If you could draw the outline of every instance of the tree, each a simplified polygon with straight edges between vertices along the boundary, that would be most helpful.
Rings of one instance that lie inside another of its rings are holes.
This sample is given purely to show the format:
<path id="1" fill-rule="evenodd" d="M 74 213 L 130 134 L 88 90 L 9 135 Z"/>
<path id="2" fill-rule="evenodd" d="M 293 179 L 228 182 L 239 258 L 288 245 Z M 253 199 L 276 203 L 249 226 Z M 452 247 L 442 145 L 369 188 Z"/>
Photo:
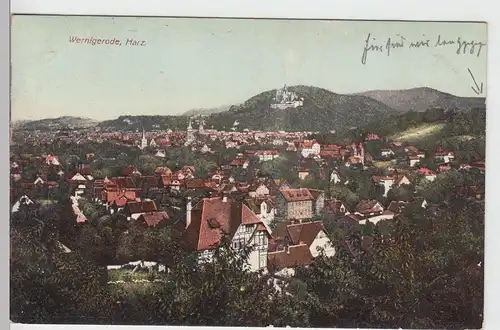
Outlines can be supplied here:
<path id="1" fill-rule="evenodd" d="M 21 175 L 23 179 L 29 181 L 33 181 L 35 180 L 37 175 L 38 175 L 38 171 L 37 168 L 30 164 L 24 167 Z"/>
<path id="2" fill-rule="evenodd" d="M 156 168 L 163 166 L 163 162 L 157 158 L 153 156 L 147 155 L 142 155 L 138 157 L 137 167 L 138 171 L 143 175 L 153 175 Z"/>
<path id="3" fill-rule="evenodd" d="M 355 194 L 348 188 L 346 186 L 340 185 L 333 185 L 330 189 L 330 196 L 333 198 L 338 199 L 344 202 L 349 209 L 351 209 L 355 207 L 359 202 L 359 197 Z"/>
<path id="4" fill-rule="evenodd" d="M 246 261 L 251 250 L 250 247 L 239 252 L 232 249 L 228 240 L 224 236 L 221 244 L 215 248 L 212 262 L 201 264 L 196 263 L 196 255 L 181 249 L 172 250 L 170 254 L 175 257 L 175 262 L 170 263 L 166 284 L 155 290 L 137 294 L 133 297 L 128 297 L 128 293 L 123 291 L 123 295 L 115 298 L 124 301 L 121 307 L 116 309 L 114 318 L 125 324 L 152 324 L 221 326 L 226 325 L 251 326 L 266 326 L 270 324 L 277 326 L 308 326 L 307 306 L 295 296 L 277 290 L 268 277 L 249 272 L 246 267 Z"/>
<path id="5" fill-rule="evenodd" d="M 410 201 L 414 195 L 413 190 L 408 187 L 399 186 L 395 186 L 390 189 L 387 193 L 387 202 L 396 201 Z"/>
<path id="6" fill-rule="evenodd" d="M 203 158 L 196 158 L 192 164 L 195 168 L 196 174 L 197 177 L 204 178 L 208 176 L 208 174 L 212 172 L 217 169 L 218 165 L 215 162 L 209 161 Z"/>
<path id="7" fill-rule="evenodd" d="M 40 208 L 29 206 L 23 207 L 11 217 L 10 296 L 10 312 L 12 321 L 24 323 L 102 323 L 102 312 L 108 304 L 103 283 L 103 273 L 93 264 L 81 259 L 77 254 L 69 253 L 63 253 L 60 248 L 57 230 L 58 214 L 58 208 Z"/>

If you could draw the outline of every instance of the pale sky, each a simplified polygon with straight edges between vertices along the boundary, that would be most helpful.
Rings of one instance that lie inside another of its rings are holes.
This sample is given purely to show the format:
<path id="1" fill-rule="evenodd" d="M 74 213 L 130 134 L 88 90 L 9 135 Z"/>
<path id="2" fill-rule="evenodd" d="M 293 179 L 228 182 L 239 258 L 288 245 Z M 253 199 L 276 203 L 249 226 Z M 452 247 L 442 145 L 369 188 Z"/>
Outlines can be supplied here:
<path id="1" fill-rule="evenodd" d="M 402 89 L 426 86 L 460 96 L 477 96 L 470 87 L 475 85 L 467 69 L 470 69 L 479 85 L 484 82 L 483 97 L 486 93 L 486 72 L 487 46 L 482 47 L 481 53 L 477 56 L 479 46 L 475 47 L 474 54 L 457 54 L 457 39 L 487 43 L 487 25 L 478 23 L 380 22 L 356 21 L 271 20 L 170 18 L 135 18 L 40 16 L 15 16 L 12 20 L 11 54 L 12 64 L 12 120 L 33 119 L 65 116 L 82 116 L 100 120 L 116 118 L 121 115 L 166 115 L 177 114 L 195 108 L 205 108 L 238 103 L 264 91 L 288 85 L 311 85 L 324 88 L 336 93 L 352 93 L 380 89 Z M 369 32 L 374 39 L 369 44 L 381 43 L 385 49 L 387 39 L 400 40 L 399 35 L 405 37 L 404 48 L 392 49 L 389 57 L 386 53 L 370 51 L 365 65 L 360 62 Z M 123 45 L 94 45 L 70 43 L 70 37 L 118 38 Z M 410 41 L 430 40 L 429 47 L 409 49 Z M 127 38 L 145 41 L 145 46 L 125 46 Z M 438 36 L 455 44 L 436 47 Z"/>

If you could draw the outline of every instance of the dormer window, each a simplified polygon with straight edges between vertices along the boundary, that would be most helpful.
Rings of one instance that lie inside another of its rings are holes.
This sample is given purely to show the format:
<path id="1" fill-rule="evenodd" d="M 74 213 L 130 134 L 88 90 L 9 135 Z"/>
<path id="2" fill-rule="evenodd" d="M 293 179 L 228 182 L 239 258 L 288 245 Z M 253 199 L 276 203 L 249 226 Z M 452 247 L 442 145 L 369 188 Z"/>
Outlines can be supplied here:
<path id="1" fill-rule="evenodd" d="M 219 222 L 214 218 L 209 218 L 208 220 L 207 218 L 208 225 L 209 223 L 210 228 L 215 229 L 220 228 L 221 226 Z"/>

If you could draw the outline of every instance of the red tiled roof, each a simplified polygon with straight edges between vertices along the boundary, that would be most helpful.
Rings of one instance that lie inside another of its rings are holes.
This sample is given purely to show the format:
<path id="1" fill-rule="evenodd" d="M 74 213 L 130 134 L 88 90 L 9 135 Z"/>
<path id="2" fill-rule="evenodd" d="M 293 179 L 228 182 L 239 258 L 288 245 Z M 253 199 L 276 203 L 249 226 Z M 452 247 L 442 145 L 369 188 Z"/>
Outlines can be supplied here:
<path id="1" fill-rule="evenodd" d="M 137 168 L 135 166 L 131 165 L 123 169 L 122 173 L 124 176 L 128 176 L 132 175 L 134 171 L 136 171 Z"/>
<path id="2" fill-rule="evenodd" d="M 308 189 L 311 194 L 315 200 L 319 198 L 317 197 L 321 197 L 319 196 L 325 192 L 323 190 L 315 189 Z"/>
<path id="3" fill-rule="evenodd" d="M 122 197 L 122 196 L 128 199 L 129 200 L 135 200 L 136 198 L 136 192 L 131 190 L 117 191 L 119 190 L 113 190 L 109 191 L 110 190 L 103 192 L 104 198 L 102 199 L 110 204 L 114 201 Z"/>
<path id="4" fill-rule="evenodd" d="M 247 206 L 229 199 L 225 202 L 221 197 L 214 197 L 212 198 L 205 198 L 201 201 L 192 209 L 191 222 L 184 234 L 184 239 L 188 245 L 195 250 L 200 251 L 210 249 L 219 244 L 224 232 L 232 238 L 241 224 L 257 224 L 262 222 Z"/>
<path id="5" fill-rule="evenodd" d="M 356 207 L 356 211 L 360 213 L 370 213 L 375 212 L 375 208 L 377 204 L 381 206 L 381 204 L 376 200 L 361 200 Z M 382 206 L 382 210 L 383 212 L 383 208 Z"/>
<path id="6" fill-rule="evenodd" d="M 195 172 L 195 167 L 193 166 L 189 166 L 185 165 L 187 166 L 183 166 L 181 170 L 183 172 L 190 172 L 194 174 Z"/>
<path id="7" fill-rule="evenodd" d="M 313 257 L 309 248 L 305 243 L 301 245 L 291 246 L 283 251 L 273 252 L 268 253 L 267 267 L 270 272 L 274 272 L 286 268 L 291 268 L 302 265 L 307 265 L 311 263 L 313 259 Z"/>
<path id="8" fill-rule="evenodd" d="M 346 212 L 347 210 L 347 209 L 341 200 L 333 199 L 330 200 L 325 200 L 324 212 L 329 213 L 335 213 L 333 214 L 340 213 L 344 213 L 340 211 L 343 204 Z"/>
<path id="9" fill-rule="evenodd" d="M 185 185 L 186 189 L 202 189 L 206 188 L 205 181 L 204 179 L 191 179 L 185 181 Z"/>
<path id="10" fill-rule="evenodd" d="M 404 148 L 407 150 L 409 151 L 407 152 L 417 152 L 419 151 L 417 147 L 413 146 L 408 146 Z"/>
<path id="11" fill-rule="evenodd" d="M 120 197 L 114 200 L 112 204 L 114 204 L 119 207 L 122 207 L 126 205 L 129 200 L 127 197 L 123 196 Z"/>
<path id="12" fill-rule="evenodd" d="M 158 186 L 158 181 L 156 177 L 154 176 L 143 176 L 139 178 L 143 183 L 147 183 L 149 186 L 154 187 Z"/>
<path id="13" fill-rule="evenodd" d="M 137 220 L 142 221 L 147 224 L 148 227 L 155 227 L 162 222 L 168 219 L 169 219 L 169 217 L 167 213 L 163 211 L 159 211 L 161 212 L 153 212 L 149 213 L 141 214 Z"/>
<path id="14" fill-rule="evenodd" d="M 279 151 L 277 150 L 260 150 L 253 153 L 256 155 L 278 155 L 279 153 Z"/>
<path id="15" fill-rule="evenodd" d="M 377 134 L 371 133 L 369 134 L 365 137 L 366 142 L 367 141 L 374 140 L 379 140 L 380 138 Z"/>
<path id="16" fill-rule="evenodd" d="M 300 188 L 296 189 L 286 189 L 280 190 L 281 193 L 287 202 L 291 202 L 304 201 L 314 200 L 314 198 L 308 189 Z"/>
<path id="17" fill-rule="evenodd" d="M 426 176 L 430 176 L 435 175 L 435 173 L 429 169 L 427 168 L 420 168 L 417 172 L 422 175 Z"/>
<path id="18" fill-rule="evenodd" d="M 320 151 L 320 156 L 326 158 L 338 158 L 342 157 L 339 151 L 333 151 L 324 150 Z"/>
<path id="19" fill-rule="evenodd" d="M 165 145 L 170 145 L 170 141 L 168 139 L 162 138 L 164 139 L 160 139 L 156 140 L 156 144 L 160 146 Z"/>
<path id="20" fill-rule="evenodd" d="M 319 221 L 313 222 L 306 222 L 294 224 L 286 223 L 280 223 L 275 230 L 272 235 L 275 242 L 282 242 L 287 237 L 290 245 L 296 245 L 305 244 L 309 247 L 313 242 L 315 238 L 316 238 L 320 231 L 324 230 L 323 222 Z"/>
<path id="21" fill-rule="evenodd" d="M 161 180 L 164 186 L 165 185 L 169 185 L 170 183 L 171 176 L 169 175 L 161 175 Z"/>
<path id="22" fill-rule="evenodd" d="M 242 208 L 241 223 L 245 225 L 254 224 L 261 224 L 262 222 L 258 216 L 253 212 L 250 209 L 247 205 L 243 204 L 242 203 Z"/>
<path id="23" fill-rule="evenodd" d="M 127 203 L 127 207 L 130 214 L 144 213 L 157 211 L 157 207 L 155 201 L 151 200 L 146 200 L 142 201 L 130 201 Z"/>
<path id="24" fill-rule="evenodd" d="M 301 146 L 302 148 L 306 148 L 308 149 L 312 148 L 312 147 L 314 143 L 314 141 L 308 140 L 307 140 L 303 142 Z"/>
<path id="25" fill-rule="evenodd" d="M 114 177 L 113 179 L 112 177 L 112 182 L 116 184 L 118 188 L 132 188 L 134 187 L 134 183 L 131 177 Z"/>
<path id="26" fill-rule="evenodd" d="M 341 148 L 341 146 L 335 145 L 324 145 L 322 148 L 323 150 L 328 151 L 336 151 L 338 152 Z"/>
<path id="27" fill-rule="evenodd" d="M 170 174 L 173 172 L 167 167 L 157 167 L 155 171 L 156 174 Z"/>

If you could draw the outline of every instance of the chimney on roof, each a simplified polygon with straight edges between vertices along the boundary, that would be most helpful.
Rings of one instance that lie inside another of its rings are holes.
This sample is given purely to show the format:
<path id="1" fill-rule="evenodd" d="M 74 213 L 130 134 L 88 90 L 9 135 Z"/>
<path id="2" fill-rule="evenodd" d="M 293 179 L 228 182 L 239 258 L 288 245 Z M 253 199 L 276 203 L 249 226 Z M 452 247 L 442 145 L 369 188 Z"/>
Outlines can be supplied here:
<path id="1" fill-rule="evenodd" d="M 222 201 L 223 203 L 227 203 L 228 200 L 227 195 L 228 194 L 223 193 L 222 197 Z"/>
<path id="2" fill-rule="evenodd" d="M 191 222 L 191 216 L 192 208 L 191 197 L 187 197 L 186 215 L 186 228 L 188 228 Z"/>

